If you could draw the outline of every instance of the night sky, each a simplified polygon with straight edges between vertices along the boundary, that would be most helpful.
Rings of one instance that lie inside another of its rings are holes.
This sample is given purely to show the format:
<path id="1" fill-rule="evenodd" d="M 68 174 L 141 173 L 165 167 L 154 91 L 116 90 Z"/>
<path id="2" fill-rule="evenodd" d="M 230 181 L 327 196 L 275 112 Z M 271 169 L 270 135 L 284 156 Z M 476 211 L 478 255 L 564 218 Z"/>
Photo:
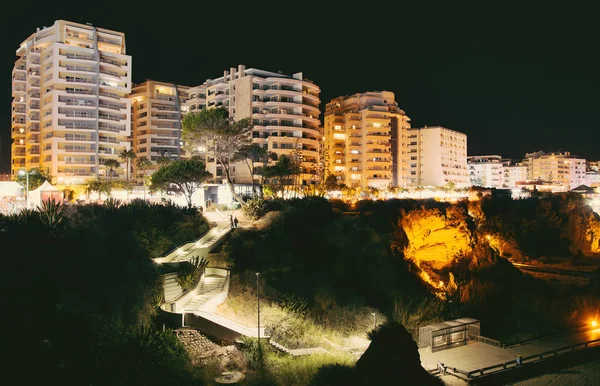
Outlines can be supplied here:
<path id="1" fill-rule="evenodd" d="M 86 2 L 94 9 L 86 10 L 84 1 L 72 6 L 58 5 L 65 2 L 44 1 L 37 7 L 29 1 L 21 13 L 2 12 L 6 21 L 0 24 L 2 109 L 0 119 L 6 125 L 0 131 L 0 172 L 10 171 L 11 73 L 18 45 L 38 27 L 49 26 L 57 19 L 92 23 L 96 26 L 126 33 L 127 53 L 133 57 L 133 79 L 135 83 L 151 79 L 193 86 L 222 75 L 223 71 L 239 64 L 271 71 L 300 72 L 321 87 L 322 110 L 332 97 L 359 92 L 386 90 L 395 92 L 397 101 L 411 119 L 413 127 L 440 125 L 468 134 L 468 154 L 496 154 L 519 158 L 526 152 L 540 150 L 566 150 L 590 159 L 600 159 L 599 81 L 598 24 L 591 9 L 569 7 L 571 3 L 564 3 L 561 8 L 519 6 L 511 7 L 508 2 L 480 2 L 468 7 L 457 1 L 444 3 L 453 5 L 440 8 L 435 2 L 362 2 L 366 8 L 354 9 L 350 2 L 243 2 L 238 5 L 232 1 L 160 2 L 160 9 L 149 2 L 122 1 L 117 3 L 94 1 Z"/>

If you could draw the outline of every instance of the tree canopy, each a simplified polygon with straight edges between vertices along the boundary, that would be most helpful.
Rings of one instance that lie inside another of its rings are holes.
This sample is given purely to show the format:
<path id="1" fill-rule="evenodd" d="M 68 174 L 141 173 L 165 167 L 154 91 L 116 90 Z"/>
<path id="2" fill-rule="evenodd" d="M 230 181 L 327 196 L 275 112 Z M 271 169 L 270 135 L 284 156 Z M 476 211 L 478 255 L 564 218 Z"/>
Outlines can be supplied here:
<path id="1" fill-rule="evenodd" d="M 37 188 L 43 184 L 46 180 L 51 182 L 52 177 L 49 172 L 43 169 L 37 168 L 33 168 L 28 171 L 29 175 L 29 189 L 33 190 Z M 15 180 L 25 186 L 27 181 L 27 177 L 24 172 L 23 175 L 18 173 Z"/>
<path id="2" fill-rule="evenodd" d="M 236 160 L 239 151 L 251 143 L 250 133 L 251 131 L 251 120 L 247 118 L 236 121 L 229 117 L 228 111 L 222 108 L 216 109 L 204 109 L 199 112 L 187 114 L 183 120 L 182 138 L 188 147 L 195 148 L 200 147 L 204 148 L 207 156 L 214 158 L 217 163 L 222 167 L 233 197 L 242 205 L 244 202 L 243 198 L 235 192 L 230 171 L 230 162 Z"/>
<path id="3" fill-rule="evenodd" d="M 210 173 L 206 171 L 204 163 L 196 157 L 188 160 L 177 160 L 163 166 L 151 175 L 152 190 L 172 191 L 183 194 L 185 196 L 188 206 L 192 207 L 192 195 L 205 181 L 211 177 Z"/>

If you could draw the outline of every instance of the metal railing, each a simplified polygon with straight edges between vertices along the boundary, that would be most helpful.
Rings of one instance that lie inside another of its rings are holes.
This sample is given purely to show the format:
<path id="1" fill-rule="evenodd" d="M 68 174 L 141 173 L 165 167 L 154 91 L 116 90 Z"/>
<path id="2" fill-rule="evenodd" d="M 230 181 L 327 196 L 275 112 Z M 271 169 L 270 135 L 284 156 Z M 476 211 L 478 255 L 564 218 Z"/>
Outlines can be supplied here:
<path id="1" fill-rule="evenodd" d="M 468 379 L 478 378 L 485 375 L 488 375 L 526 364 L 538 362 L 545 359 L 562 355 L 596 346 L 600 342 L 600 338 L 592 340 L 560 347 L 556 349 L 551 350 L 525 357 L 521 357 L 521 363 L 517 363 L 517 359 L 478 369 L 467 372 L 456 367 L 444 366 L 444 370 L 457 374 L 460 374 L 464 376 Z"/>

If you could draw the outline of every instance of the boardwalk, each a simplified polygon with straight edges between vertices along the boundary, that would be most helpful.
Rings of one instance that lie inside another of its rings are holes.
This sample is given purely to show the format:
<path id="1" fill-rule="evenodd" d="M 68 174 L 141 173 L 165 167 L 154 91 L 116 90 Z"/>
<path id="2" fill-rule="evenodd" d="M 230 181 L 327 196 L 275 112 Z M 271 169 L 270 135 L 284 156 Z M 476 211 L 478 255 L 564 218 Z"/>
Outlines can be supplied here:
<path id="1" fill-rule="evenodd" d="M 515 360 L 516 355 L 520 355 L 524 357 L 532 356 L 574 344 L 600 339 L 600 328 L 597 329 L 549 338 L 514 347 L 504 349 L 477 342 L 447 350 L 431 353 L 429 349 L 420 349 L 419 352 L 422 366 L 428 370 L 436 369 L 437 362 L 443 363 L 446 367 L 455 368 L 468 372 L 483 368 L 500 364 Z M 589 346 L 600 345 L 598 342 Z"/>

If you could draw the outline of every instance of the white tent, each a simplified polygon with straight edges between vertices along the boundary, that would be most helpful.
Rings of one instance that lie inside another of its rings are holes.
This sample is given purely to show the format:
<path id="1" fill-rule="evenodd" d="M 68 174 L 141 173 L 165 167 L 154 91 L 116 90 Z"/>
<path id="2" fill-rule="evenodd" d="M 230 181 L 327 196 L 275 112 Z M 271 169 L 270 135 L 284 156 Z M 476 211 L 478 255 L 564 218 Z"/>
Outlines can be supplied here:
<path id="1" fill-rule="evenodd" d="M 42 201 L 46 200 L 63 201 L 63 192 L 53 186 L 46 180 L 41 186 L 34 190 L 29 192 L 29 198 L 30 202 L 29 207 L 33 208 L 40 205 Z"/>

